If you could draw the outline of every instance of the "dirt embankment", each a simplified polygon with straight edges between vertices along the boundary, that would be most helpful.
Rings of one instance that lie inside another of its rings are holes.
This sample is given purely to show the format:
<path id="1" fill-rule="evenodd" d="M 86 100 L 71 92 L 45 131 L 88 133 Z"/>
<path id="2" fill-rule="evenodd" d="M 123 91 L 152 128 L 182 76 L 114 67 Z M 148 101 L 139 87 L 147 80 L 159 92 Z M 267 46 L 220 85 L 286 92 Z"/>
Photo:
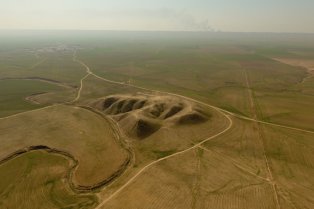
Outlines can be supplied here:
<path id="1" fill-rule="evenodd" d="M 75 85 L 72 85 L 59 81 L 51 79 L 49 79 L 41 77 L 3 77 L 5 78 L 0 78 L 0 80 L 35 80 L 48 83 L 56 85 L 61 87 L 73 89 L 79 88 Z"/>
<path id="2" fill-rule="evenodd" d="M 73 174 L 78 166 L 79 166 L 79 161 L 71 154 L 65 151 L 52 148 L 49 147 L 44 145 L 36 145 L 34 146 L 30 146 L 23 149 L 18 150 L 10 154 L 6 157 L 0 160 L 0 165 L 6 162 L 22 155 L 29 152 L 36 151 L 44 151 L 53 154 L 61 155 L 71 161 L 71 168 L 67 174 L 67 179 L 69 184 L 73 190 L 77 193 L 83 193 L 90 192 L 94 190 L 96 190 L 110 183 L 124 172 L 128 166 L 131 160 L 131 158 L 127 158 L 125 162 L 120 166 L 121 167 L 109 177 L 100 182 L 97 183 L 93 185 L 87 186 L 77 185 L 73 180 Z"/>
<path id="3" fill-rule="evenodd" d="M 36 97 L 39 96 L 47 94 L 49 94 L 49 92 L 38 92 L 40 93 L 35 93 L 30 95 L 26 97 L 25 96 L 25 100 L 31 103 L 38 105 L 42 104 L 36 100 Z"/>
<path id="4" fill-rule="evenodd" d="M 39 77 L 15 77 L 17 78 L 10 77 L 6 77 L 4 78 L 0 78 L 0 82 L 2 80 L 32 80 L 39 81 L 51 84 L 67 89 L 75 89 L 79 88 L 75 85 L 72 85 L 58 81 L 56 80 Z M 40 105 L 41 104 L 38 100 L 38 97 L 46 94 L 50 94 L 52 92 L 38 92 L 25 97 L 25 100 L 31 103 L 36 105 Z"/>
<path id="5" fill-rule="evenodd" d="M 305 68 L 307 72 L 307 76 L 305 77 L 304 78 L 301 82 L 302 83 L 306 82 L 308 79 L 313 77 L 314 75 L 314 60 L 306 59 L 299 59 L 293 58 L 295 59 L 289 58 L 273 58 L 273 60 L 280 62 L 284 64 L 290 65 L 292 66 Z"/>

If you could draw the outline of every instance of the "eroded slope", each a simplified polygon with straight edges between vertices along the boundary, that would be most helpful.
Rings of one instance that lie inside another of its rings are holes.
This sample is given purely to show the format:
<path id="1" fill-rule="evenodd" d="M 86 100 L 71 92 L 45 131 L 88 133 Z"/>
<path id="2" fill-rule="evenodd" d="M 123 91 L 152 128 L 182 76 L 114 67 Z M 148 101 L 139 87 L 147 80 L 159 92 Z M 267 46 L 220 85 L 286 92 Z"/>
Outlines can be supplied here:
<path id="1" fill-rule="evenodd" d="M 135 95 L 113 95 L 97 101 L 92 104 L 92 106 L 115 119 L 126 133 L 132 138 L 143 139 L 150 136 L 162 128 L 172 128 L 176 126 L 189 125 L 194 125 L 203 123 L 210 119 L 211 117 L 210 113 L 206 112 L 196 105 L 175 97 L 155 95 L 144 95 L 139 94 Z"/>

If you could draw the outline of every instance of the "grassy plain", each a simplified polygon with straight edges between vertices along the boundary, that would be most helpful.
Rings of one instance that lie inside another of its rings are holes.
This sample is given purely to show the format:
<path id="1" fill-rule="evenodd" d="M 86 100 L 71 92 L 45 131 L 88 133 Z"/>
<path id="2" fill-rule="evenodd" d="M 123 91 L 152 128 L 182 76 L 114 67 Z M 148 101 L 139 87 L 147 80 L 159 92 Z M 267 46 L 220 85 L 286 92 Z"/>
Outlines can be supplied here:
<path id="1" fill-rule="evenodd" d="M 45 47 L 42 49 L 38 49 L 34 51 L 28 50 L 19 51 L 14 53 L 9 57 L 16 63 L 21 63 L 17 66 L 12 66 L 12 63 L 5 63 L 5 62 L 0 65 L 2 69 L 0 73 L 0 78 L 13 78 L 38 77 L 55 80 L 61 82 L 67 83 L 74 86 L 79 85 L 80 78 L 85 75 L 85 71 L 84 67 L 77 63 L 73 61 L 73 57 L 74 49 L 60 50 Z M 31 58 L 32 62 L 23 60 L 20 56 L 15 56 L 15 53 L 21 53 L 25 55 L 31 55 L 35 58 Z"/>
<path id="2" fill-rule="evenodd" d="M 312 129 L 310 124 L 314 123 L 313 119 L 308 112 L 314 101 L 311 83 L 311 79 L 302 84 L 303 80 L 308 76 L 305 68 L 288 65 L 277 61 L 272 58 L 282 56 L 303 58 L 309 60 L 314 58 L 311 48 L 304 43 L 283 38 L 286 41 L 275 42 L 277 37 L 267 40 L 265 35 L 262 45 L 260 40 L 255 42 L 233 39 L 228 45 L 221 40 L 213 40 L 202 37 L 198 40 L 191 39 L 183 44 L 180 39 L 171 43 L 166 41 L 157 43 L 152 40 L 139 40 L 132 42 L 123 41 L 119 44 L 113 44 L 84 49 L 78 52 L 78 56 L 88 64 L 96 74 L 112 80 L 127 82 L 148 88 L 173 92 L 192 97 L 215 105 L 235 113 L 252 117 L 253 114 L 249 107 L 245 74 L 245 70 L 250 80 L 251 87 L 254 91 L 255 100 L 259 108 L 258 119 L 305 128 Z"/>
<path id="3" fill-rule="evenodd" d="M 314 93 L 313 78 L 308 70 L 314 58 L 314 39 L 312 35 L 278 34 L 173 33 L 91 32 L 64 32 L 65 34 L 45 37 L 37 42 L 25 43 L 21 41 L 4 43 L 0 51 L 0 78 L 13 77 L 37 77 L 51 79 L 73 87 L 71 91 L 60 90 L 61 93 L 41 95 L 35 98 L 45 104 L 52 104 L 56 101 L 70 101 L 79 96 L 75 102 L 67 105 L 59 105 L 5 119 L 0 119 L 0 157 L 2 158 L 19 149 L 35 145 L 45 145 L 71 154 L 79 161 L 78 167 L 73 170 L 73 184 L 89 187 L 111 176 L 129 160 L 130 162 L 122 174 L 107 186 L 84 195 L 74 194 L 73 189 L 64 179 L 64 174 L 70 172 L 70 159 L 40 151 L 29 152 L 0 165 L 0 176 L 9 180 L 0 183 L 0 187 L 6 192 L 0 202 L 6 207 L 17 208 L 15 200 L 21 200 L 27 196 L 34 196 L 23 208 L 28 208 L 37 200 L 35 207 L 40 204 L 49 208 L 62 207 L 107 209 L 112 208 L 198 208 L 239 209 L 295 209 L 314 208 L 313 191 L 313 134 L 304 131 L 314 129 Z M 175 93 L 193 98 L 229 111 L 236 115 L 231 115 L 232 127 L 224 132 L 230 122 L 221 112 L 205 106 L 199 105 L 212 116 L 208 121 L 197 125 L 181 126 L 164 126 L 145 139 L 138 139 L 127 136 L 126 127 L 135 121 L 130 121 L 126 124 L 114 119 L 128 117 L 138 119 L 140 110 L 109 118 L 102 112 L 81 108 L 110 95 L 131 95 L 146 94 L 161 97 L 166 95 L 124 84 L 138 85 L 146 88 Z M 32 109 L 34 105 L 24 103 L 23 98 L 37 92 L 37 81 L 10 80 L 12 88 L 0 94 L 2 112 Z M 238 118 L 242 116 L 302 129 L 297 131 Z M 91 74 L 83 80 L 87 73 L 86 65 L 96 75 L 122 83 L 110 83 Z M 49 92 L 56 91 L 52 85 L 40 83 Z M 73 53 L 77 49 L 77 58 L 86 64 L 73 61 Z M 39 181 L 33 187 L 29 186 L 37 177 Z M 206 144 L 197 145 L 204 139 L 210 139 Z M 97 191 L 99 208 L 94 195 Z M 29 164 L 34 165 L 31 170 L 27 169 Z M 55 184 L 46 183 L 50 178 Z M 224 134 L 210 138 L 221 132 Z M 303 61 L 302 65 L 295 60 Z M 29 175 L 23 176 L 27 170 Z"/>
<path id="4" fill-rule="evenodd" d="M 4 158 L 14 152 L 31 146 L 41 145 L 45 146 L 68 153 L 74 157 L 78 162 L 78 166 L 75 170 L 72 181 L 73 180 L 76 187 L 93 187 L 110 177 L 128 160 L 128 154 L 121 146 L 118 138 L 109 121 L 91 111 L 82 108 L 59 105 L 33 112 L 24 114 L 6 119 L 0 121 L 1 132 L 0 139 L 3 145 L 0 149 L 0 159 Z"/>
<path id="5" fill-rule="evenodd" d="M 52 209 L 66 208 L 89 209 L 94 207 L 97 203 L 97 199 L 95 195 L 76 194 L 70 187 L 67 177 L 68 172 L 71 167 L 69 160 L 59 155 L 49 154 L 42 151 L 34 151 L 22 155 L 5 163 L 0 165 L 0 175 L 1 179 L 0 184 L 0 208 L 7 208 L 39 209 L 43 208 Z"/>
<path id="6" fill-rule="evenodd" d="M 0 90 L 1 88 L 0 97 L 0 117 L 6 116 L 21 112 L 38 108 L 44 105 L 37 105 L 30 102 L 26 101 L 26 97 L 37 93 L 50 92 L 60 93 L 63 89 L 63 88 L 50 84 L 38 81 L 26 80 L 0 80 Z"/>
<path id="7" fill-rule="evenodd" d="M 128 204 L 130 208 L 212 208 L 270 208 L 274 208 L 274 198 L 268 193 L 271 193 L 271 186 L 264 181 L 244 172 L 233 165 L 232 161 L 216 153 L 198 148 L 162 162 L 146 171 L 119 194 L 110 200 L 103 208 L 123 208 L 123 205 Z M 255 204 L 262 199 L 261 204 Z M 140 198 L 142 201 L 135 201 Z"/>
<path id="8" fill-rule="evenodd" d="M 313 195 L 314 197 L 313 189 L 314 181 L 313 177 L 314 171 L 313 153 L 314 145 L 314 134 L 308 134 L 295 131 L 286 130 L 281 128 L 268 127 L 263 127 L 263 131 L 265 142 L 266 155 L 269 156 L 271 163 L 271 167 L 273 174 L 278 186 L 280 201 L 282 208 L 313 208 L 314 206 Z"/>

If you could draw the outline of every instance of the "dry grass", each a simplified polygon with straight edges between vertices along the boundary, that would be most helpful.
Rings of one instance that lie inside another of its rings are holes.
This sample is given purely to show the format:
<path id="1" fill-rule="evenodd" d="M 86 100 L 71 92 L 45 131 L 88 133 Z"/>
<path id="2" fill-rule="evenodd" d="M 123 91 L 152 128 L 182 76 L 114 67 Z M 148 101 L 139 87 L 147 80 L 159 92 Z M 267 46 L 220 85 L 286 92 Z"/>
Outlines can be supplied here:
<path id="1" fill-rule="evenodd" d="M 313 73 L 314 69 L 314 61 L 312 59 L 308 59 L 292 58 L 274 58 L 274 60 L 281 62 L 285 64 L 291 65 L 294 66 L 302 67 L 308 69 L 309 73 Z"/>
<path id="2" fill-rule="evenodd" d="M 1 120 L 0 123 L 1 131 L 0 138 L 2 145 L 0 149 L 0 157 L 3 158 L 17 150 L 36 145 L 43 145 L 70 153 L 79 161 L 79 165 L 77 169 L 74 173 L 74 180 L 76 184 L 83 186 L 92 186 L 108 178 L 122 166 L 128 158 L 128 153 L 121 146 L 109 122 L 102 117 L 90 111 L 80 108 L 75 108 L 68 106 L 55 106 L 49 108 L 30 113 L 26 113 L 19 116 Z"/>
<path id="3" fill-rule="evenodd" d="M 314 181 L 313 177 L 314 173 L 314 135 L 300 132 L 266 126 L 262 128 L 265 135 L 266 145 L 266 151 L 271 160 L 271 164 L 274 176 L 278 186 L 280 201 L 285 207 L 281 208 L 314 208 L 314 194 L 313 189 Z"/>
<path id="4" fill-rule="evenodd" d="M 307 75 L 303 78 L 299 85 L 299 89 L 300 88 L 302 93 L 310 95 L 313 95 L 314 93 L 314 85 L 313 87 L 314 79 L 314 63 L 313 59 L 305 58 L 275 58 L 275 60 L 285 64 L 297 67 L 301 67 L 301 70 L 305 70 L 307 71 Z"/>
<path id="5" fill-rule="evenodd" d="M 314 122 L 313 114 L 314 114 L 313 106 L 314 102 L 314 97 L 311 95 L 307 95 L 301 94 L 297 92 L 284 92 L 280 93 L 276 92 L 271 93 L 267 92 L 258 92 L 254 94 L 258 105 L 259 115 L 263 120 L 280 124 L 284 124 L 290 126 L 307 129 L 310 130 L 314 130 L 313 124 Z"/>
<path id="6" fill-rule="evenodd" d="M 93 101 L 98 98 L 102 98 L 113 94 L 119 94 L 123 93 L 125 94 L 129 93 L 131 94 L 135 93 L 139 91 L 139 89 L 128 86 L 124 86 L 119 84 L 115 84 L 109 83 L 93 76 L 90 76 L 86 79 L 85 79 L 83 83 L 84 87 L 82 90 L 80 100 L 79 98 L 78 104 L 83 105 L 89 105 L 90 102 Z"/>
<path id="7" fill-rule="evenodd" d="M 171 126 L 162 128 L 150 136 L 142 140 L 133 140 L 133 146 L 135 154 L 135 162 L 134 167 L 130 170 L 116 182 L 102 191 L 101 195 L 104 200 L 113 191 L 117 190 L 119 188 L 127 181 L 135 175 L 146 165 L 156 160 L 170 155 L 180 151 L 185 150 L 197 143 L 206 139 L 226 129 L 228 125 L 228 121 L 223 115 L 216 111 L 202 107 L 203 110 L 211 114 L 211 118 L 207 121 L 203 123 L 188 126 L 182 125 Z M 125 200 L 125 204 L 130 205 L 130 208 L 153 208 L 164 207 L 173 208 L 186 206 L 185 202 L 181 202 L 191 199 L 188 192 L 181 196 L 181 188 L 185 185 L 184 181 L 180 180 L 180 176 L 176 177 L 175 174 L 168 175 L 156 171 L 154 167 L 159 166 L 159 163 L 150 167 L 138 176 L 132 185 L 138 185 L 134 187 L 130 185 L 126 188 L 133 188 L 137 190 L 129 193 L 127 196 L 123 195 L 125 191 L 123 190 L 119 195 L 123 199 L 117 198 L 117 202 L 121 202 L 113 206 L 118 208 L 123 207 Z M 193 171 L 194 169 L 194 164 L 191 168 L 188 157 L 181 162 L 180 158 L 175 157 L 177 162 L 167 168 L 171 172 L 176 165 L 174 164 L 179 164 L 186 169 Z M 158 191 L 154 194 L 154 186 L 151 182 L 166 180 L 169 178 L 174 182 L 170 183 L 178 186 L 174 186 L 167 184 L 158 184 Z M 148 190 L 147 194 L 141 197 L 141 202 L 135 201 L 139 198 L 132 200 L 137 193 L 144 193 Z M 141 205 L 143 201 L 147 202 L 152 201 L 156 202 L 153 206 Z M 157 204 L 157 201 L 162 201 L 162 199 L 167 198 L 164 203 Z M 110 204 L 102 208 L 108 208 Z M 172 196 L 165 197 L 169 194 Z M 161 206 L 164 204 L 169 206 Z M 167 192 L 163 191 L 165 188 Z M 176 202 L 174 198 L 178 199 Z M 151 173 L 151 169 L 154 171 Z"/>
<path id="8" fill-rule="evenodd" d="M 69 160 L 59 155 L 50 154 L 42 151 L 33 151 L 22 155 L 5 163 L 0 165 L 0 208 L 42 209 L 43 207 L 49 209 L 67 208 L 80 209 L 92 209 L 97 203 L 97 198 L 93 195 L 80 195 L 73 192 L 66 178 L 68 172 L 71 167 Z"/>
<path id="9" fill-rule="evenodd" d="M 128 208 L 170 208 L 218 208 L 216 209 L 233 208 L 245 209 L 254 208 L 274 208 L 274 202 L 273 198 L 270 194 L 272 189 L 268 183 L 244 172 L 233 165 L 231 161 L 214 152 L 198 149 L 162 162 L 146 171 L 123 191 L 107 203 L 103 208 L 123 208 L 124 205 L 128 205 Z M 261 204 L 255 204 L 261 200 Z"/>
<path id="10" fill-rule="evenodd" d="M 225 135 L 212 140 L 203 145 L 204 147 L 218 154 L 221 154 L 221 157 L 231 160 L 236 163 L 250 171 L 250 172 L 267 179 L 267 170 L 265 162 L 263 158 L 263 148 L 259 136 L 258 131 L 255 124 L 251 122 L 233 118 L 234 124 L 233 128 L 227 133 Z"/>
<path id="11" fill-rule="evenodd" d="M 121 128 L 129 137 L 139 139 L 144 139 L 156 133 L 162 128 L 166 128 L 170 129 L 176 126 L 181 126 L 196 125 L 210 120 L 211 116 L 209 113 L 205 113 L 201 108 L 188 102 L 173 96 L 169 96 L 141 94 L 135 95 L 112 95 L 102 99 L 98 100 L 90 105 L 110 116 L 118 122 Z"/>
<path id="12" fill-rule="evenodd" d="M 235 125 L 230 131 L 210 141 L 198 148 L 158 163 L 145 171 L 123 190 L 107 202 L 102 208 L 123 208 L 124 204 L 131 208 L 203 208 L 264 209 L 270 209 L 277 208 L 275 196 L 267 171 L 264 156 L 264 151 L 270 163 L 270 167 L 277 190 L 280 208 L 289 209 L 313 208 L 313 181 L 313 143 L 314 135 L 278 128 L 263 126 L 258 130 L 255 123 L 233 118 Z M 265 141 L 265 148 L 259 138 L 263 137 Z"/>
<path id="13" fill-rule="evenodd" d="M 79 165 L 73 174 L 74 184 L 85 186 L 91 186 L 111 176 L 129 160 L 125 145 L 129 145 L 132 152 L 131 166 L 118 178 L 102 190 L 97 190 L 100 201 L 108 200 L 102 208 L 128 208 L 133 209 L 160 208 L 275 209 L 314 209 L 313 177 L 314 173 L 313 135 L 257 123 L 232 117 L 233 123 L 232 128 L 201 146 L 193 147 L 198 143 L 225 130 L 229 123 L 225 116 L 218 111 L 177 98 L 155 93 L 130 86 L 107 82 L 91 74 L 79 85 L 86 72 L 88 66 L 93 73 L 106 78 L 143 87 L 180 94 L 220 107 L 233 113 L 284 125 L 313 130 L 314 117 L 313 52 L 307 44 L 296 47 L 288 41 L 271 41 L 260 36 L 249 41 L 240 38 L 233 41 L 224 39 L 220 43 L 206 39 L 184 40 L 160 40 L 155 43 L 151 40 L 135 39 L 131 42 L 126 41 L 85 43 L 86 48 L 78 51 L 77 56 L 82 62 L 73 62 L 72 51 L 60 52 L 43 52 L 35 57 L 23 52 L 0 52 L 1 69 L 0 77 L 29 76 L 45 77 L 81 87 L 80 96 L 69 106 L 60 105 L 0 120 L 0 159 L 19 149 L 34 145 L 43 145 L 68 152 L 78 160 Z M 0 207 L 19 208 L 16 204 L 21 202 L 23 208 L 69 208 L 94 208 L 96 200 L 94 196 L 75 195 L 65 180 L 70 168 L 71 160 L 54 154 L 35 150 L 0 165 L 0 196 Z M 73 92 L 64 91 L 58 94 L 50 93 L 31 97 L 38 102 L 46 104 L 73 99 Z M 73 106 L 95 106 L 98 110 L 91 111 Z M 110 116 L 112 120 L 108 121 L 104 115 Z M 123 138 L 118 138 L 119 128 Z M 193 119 L 206 118 L 200 122 Z M 112 102 L 105 100 L 114 97 Z M 275 60 L 268 57 L 280 57 Z M 141 100 L 147 101 L 141 106 Z"/>

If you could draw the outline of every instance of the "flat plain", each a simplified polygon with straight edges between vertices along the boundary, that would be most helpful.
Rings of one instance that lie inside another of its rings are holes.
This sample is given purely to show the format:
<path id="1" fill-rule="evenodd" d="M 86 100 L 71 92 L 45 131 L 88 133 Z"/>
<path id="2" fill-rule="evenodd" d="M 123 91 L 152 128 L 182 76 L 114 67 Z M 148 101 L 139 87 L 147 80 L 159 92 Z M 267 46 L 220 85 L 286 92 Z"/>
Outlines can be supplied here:
<path id="1" fill-rule="evenodd" d="M 314 209 L 314 155 L 314 82 L 313 71 L 314 49 L 314 38 L 310 35 L 280 34 L 192 33 L 145 33 L 125 32 L 118 36 L 115 32 L 74 32 L 70 35 L 44 36 L 38 32 L 35 36 L 43 37 L 37 41 L 19 40 L 1 34 L 4 47 L 0 49 L 0 144 L 0 208 L 7 208 L 68 208 L 93 209 L 120 208 L 140 209 L 153 208 L 281 209 Z"/>

